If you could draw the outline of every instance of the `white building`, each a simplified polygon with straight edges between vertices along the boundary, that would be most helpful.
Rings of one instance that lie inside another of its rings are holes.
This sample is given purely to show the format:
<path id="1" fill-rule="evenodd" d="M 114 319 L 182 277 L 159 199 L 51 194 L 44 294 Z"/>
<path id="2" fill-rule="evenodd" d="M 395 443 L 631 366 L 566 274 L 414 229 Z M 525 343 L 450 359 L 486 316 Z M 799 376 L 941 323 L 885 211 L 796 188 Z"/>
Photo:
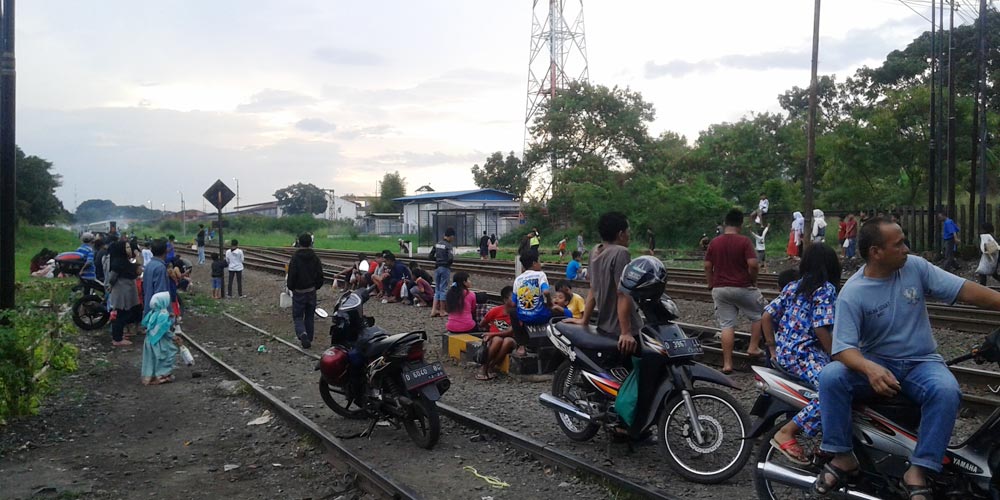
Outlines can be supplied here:
<path id="1" fill-rule="evenodd" d="M 519 222 L 519 211 L 520 203 L 513 194 L 494 189 L 479 189 L 466 191 L 444 192 L 435 192 L 398 198 L 393 201 L 403 203 L 402 229 L 404 234 L 420 234 L 421 238 L 430 237 L 431 242 L 436 241 L 442 237 L 446 228 L 451 227 L 456 230 L 455 244 L 461 246 L 476 246 L 483 231 L 501 237 L 511 231 Z M 425 244 L 430 242 L 420 241 L 419 244 Z"/>
<path id="2" fill-rule="evenodd" d="M 326 191 L 327 205 L 327 209 L 324 213 L 316 214 L 315 217 L 331 220 L 349 220 L 353 222 L 357 220 L 359 216 L 359 203 L 334 196 L 330 190 Z"/>

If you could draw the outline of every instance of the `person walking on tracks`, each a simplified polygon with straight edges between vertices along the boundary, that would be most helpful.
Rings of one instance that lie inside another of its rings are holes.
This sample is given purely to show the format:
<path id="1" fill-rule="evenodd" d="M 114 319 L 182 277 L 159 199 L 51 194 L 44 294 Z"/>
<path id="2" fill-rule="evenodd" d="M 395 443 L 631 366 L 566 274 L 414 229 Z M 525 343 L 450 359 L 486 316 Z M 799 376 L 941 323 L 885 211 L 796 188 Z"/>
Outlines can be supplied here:
<path id="1" fill-rule="evenodd" d="M 958 301 L 993 310 L 1000 310 L 1000 293 L 946 272 L 917 256 L 909 256 L 902 227 L 883 217 L 876 217 L 863 224 L 859 237 L 859 252 L 865 263 L 844 285 L 836 301 L 836 316 L 832 334 L 832 362 L 820 372 L 819 395 L 822 405 L 822 450 L 835 456 L 822 470 L 815 481 L 815 490 L 821 494 L 840 489 L 860 467 L 853 453 L 852 406 L 854 400 L 875 395 L 891 397 L 901 393 L 920 406 L 921 415 L 917 441 L 901 484 L 910 498 L 932 498 L 934 492 L 926 486 L 926 471 L 940 471 L 961 402 L 960 386 L 938 352 L 928 314 L 925 297 L 930 296 L 949 304 Z"/>
<path id="2" fill-rule="evenodd" d="M 317 301 L 317 291 L 322 287 L 324 280 L 322 263 L 312 248 L 312 237 L 308 234 L 303 234 L 298 237 L 298 248 L 289 261 L 286 282 L 287 288 L 292 292 L 292 316 L 296 336 L 299 340 L 303 348 L 309 349 L 314 338 L 314 318 Z"/>
<path id="3" fill-rule="evenodd" d="M 435 261 L 434 284 L 435 288 L 434 299 L 432 303 L 431 317 L 443 317 L 447 316 L 446 307 L 446 295 L 451 283 L 451 267 L 453 263 L 455 253 L 452 245 L 455 235 L 455 229 L 450 227 L 446 229 L 444 237 L 432 248 L 429 257 Z"/>
<path id="4" fill-rule="evenodd" d="M 765 301 L 761 293 L 756 287 L 758 268 L 758 260 L 753 246 L 748 238 L 739 233 L 743 224 L 743 212 L 738 209 L 732 209 L 726 214 L 723 234 L 712 240 L 705 255 L 704 268 L 707 283 L 715 304 L 716 316 L 721 328 L 721 340 L 723 351 L 723 373 L 729 374 L 733 371 L 732 355 L 735 338 L 735 328 L 740 312 L 751 320 L 751 338 L 747 353 L 751 356 L 760 356 L 764 353 L 760 350 L 761 330 L 761 318 Z"/>

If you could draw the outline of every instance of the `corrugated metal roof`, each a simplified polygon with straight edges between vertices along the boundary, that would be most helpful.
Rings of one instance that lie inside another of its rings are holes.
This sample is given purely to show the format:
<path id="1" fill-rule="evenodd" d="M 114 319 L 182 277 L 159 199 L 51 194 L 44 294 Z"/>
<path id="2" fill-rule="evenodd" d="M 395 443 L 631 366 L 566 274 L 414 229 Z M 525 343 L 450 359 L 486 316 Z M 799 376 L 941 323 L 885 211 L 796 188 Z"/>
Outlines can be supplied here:
<path id="1" fill-rule="evenodd" d="M 433 201 L 447 199 L 453 199 L 463 201 L 513 201 L 515 198 L 513 194 L 494 189 L 479 189 L 475 190 L 446 192 L 435 192 L 397 198 L 392 201 L 402 202 L 427 201 Z"/>

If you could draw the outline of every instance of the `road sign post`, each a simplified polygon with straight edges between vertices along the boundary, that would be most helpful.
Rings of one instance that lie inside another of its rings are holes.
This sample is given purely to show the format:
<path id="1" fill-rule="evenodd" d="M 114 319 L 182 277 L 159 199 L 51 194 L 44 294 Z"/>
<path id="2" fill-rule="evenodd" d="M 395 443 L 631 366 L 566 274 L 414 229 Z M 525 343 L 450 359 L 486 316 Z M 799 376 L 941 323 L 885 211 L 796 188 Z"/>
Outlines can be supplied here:
<path id="1" fill-rule="evenodd" d="M 222 210 L 234 197 L 235 193 L 219 179 L 203 194 L 203 197 L 218 209 L 218 246 L 220 258 L 224 255 L 223 248 L 224 247 Z M 223 279 L 221 288 L 223 297 L 225 295 L 225 279 Z"/>

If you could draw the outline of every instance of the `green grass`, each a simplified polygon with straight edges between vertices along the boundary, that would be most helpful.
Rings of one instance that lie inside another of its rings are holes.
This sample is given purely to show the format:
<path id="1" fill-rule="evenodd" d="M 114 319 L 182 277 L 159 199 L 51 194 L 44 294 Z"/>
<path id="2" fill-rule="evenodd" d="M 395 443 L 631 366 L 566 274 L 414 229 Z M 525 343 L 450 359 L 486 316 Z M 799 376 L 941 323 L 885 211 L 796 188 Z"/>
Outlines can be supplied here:
<path id="1" fill-rule="evenodd" d="M 315 248 L 375 253 L 387 249 L 396 252 L 398 248 L 397 238 L 412 239 L 412 235 L 372 236 L 360 236 L 355 238 L 345 235 L 329 235 L 321 233 L 315 233 Z M 296 236 L 289 233 L 280 232 L 258 233 L 246 233 L 224 232 L 224 238 L 227 243 L 232 239 L 237 239 L 241 246 L 255 246 L 288 247 L 292 246 Z M 217 247 L 217 240 L 208 243 L 209 249 Z M 228 248 L 228 243 L 223 247 Z"/>
<path id="2" fill-rule="evenodd" d="M 44 247 L 48 248 L 57 252 L 72 251 L 79 247 L 80 243 L 75 233 L 64 229 L 21 225 L 18 229 L 15 236 L 15 279 L 20 282 L 30 278 L 30 260 Z"/>

